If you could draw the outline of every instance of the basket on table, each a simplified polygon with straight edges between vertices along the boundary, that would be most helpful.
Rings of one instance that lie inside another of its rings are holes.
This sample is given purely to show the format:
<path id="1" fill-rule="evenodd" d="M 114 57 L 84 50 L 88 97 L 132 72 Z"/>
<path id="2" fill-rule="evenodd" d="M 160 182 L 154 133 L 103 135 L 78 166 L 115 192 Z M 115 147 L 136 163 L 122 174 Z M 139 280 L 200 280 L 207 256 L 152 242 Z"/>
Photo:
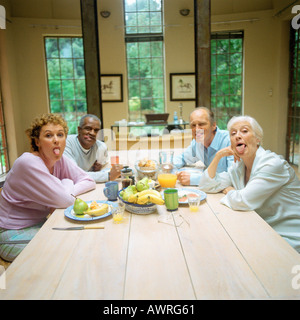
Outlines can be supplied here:
<path id="1" fill-rule="evenodd" d="M 152 180 L 156 180 L 158 175 L 159 167 L 158 162 L 154 160 L 137 160 L 135 164 L 135 168 L 137 172 L 137 180 L 141 180 L 142 178 L 147 177 Z"/>
<path id="2" fill-rule="evenodd" d="M 157 208 L 157 205 L 153 203 L 142 205 L 133 203 L 123 200 L 121 196 L 120 197 L 120 192 L 125 189 L 123 189 L 118 192 L 118 197 L 124 204 L 125 202 L 125 210 L 127 210 L 129 212 L 136 214 L 148 214 L 156 212 Z"/>

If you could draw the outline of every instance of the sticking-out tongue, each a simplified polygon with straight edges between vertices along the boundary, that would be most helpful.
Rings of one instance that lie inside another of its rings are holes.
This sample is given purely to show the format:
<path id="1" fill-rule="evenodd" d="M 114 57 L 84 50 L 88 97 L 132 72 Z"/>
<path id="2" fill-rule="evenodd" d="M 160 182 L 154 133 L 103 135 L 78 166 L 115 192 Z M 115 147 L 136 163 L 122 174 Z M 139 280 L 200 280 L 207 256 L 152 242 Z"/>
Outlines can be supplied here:
<path id="1" fill-rule="evenodd" d="M 236 149 L 238 153 L 244 153 L 246 146 L 247 145 L 241 144 L 237 146 L 236 145 Z"/>
<path id="2" fill-rule="evenodd" d="M 60 150 L 56 148 L 52 151 L 54 151 L 55 155 L 59 155 Z"/>

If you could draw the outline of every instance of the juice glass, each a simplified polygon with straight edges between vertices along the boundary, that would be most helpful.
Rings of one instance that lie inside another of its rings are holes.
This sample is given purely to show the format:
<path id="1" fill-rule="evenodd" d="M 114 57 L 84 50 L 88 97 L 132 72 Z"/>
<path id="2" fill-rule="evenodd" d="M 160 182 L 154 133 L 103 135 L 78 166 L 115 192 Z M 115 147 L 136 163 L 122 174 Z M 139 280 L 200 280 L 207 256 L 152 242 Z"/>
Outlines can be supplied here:
<path id="1" fill-rule="evenodd" d="M 123 202 L 119 201 L 118 204 L 118 206 L 113 208 L 112 211 L 113 222 L 116 224 L 122 223 L 123 221 L 125 208 L 125 204 Z"/>
<path id="2" fill-rule="evenodd" d="M 190 211 L 193 212 L 197 212 L 199 210 L 200 200 L 200 196 L 192 194 L 187 196 L 188 198 L 188 202 Z"/>
<path id="3" fill-rule="evenodd" d="M 162 188 L 174 188 L 176 184 L 177 179 L 177 175 L 176 174 L 166 173 L 162 173 L 158 174 L 158 181 Z"/>

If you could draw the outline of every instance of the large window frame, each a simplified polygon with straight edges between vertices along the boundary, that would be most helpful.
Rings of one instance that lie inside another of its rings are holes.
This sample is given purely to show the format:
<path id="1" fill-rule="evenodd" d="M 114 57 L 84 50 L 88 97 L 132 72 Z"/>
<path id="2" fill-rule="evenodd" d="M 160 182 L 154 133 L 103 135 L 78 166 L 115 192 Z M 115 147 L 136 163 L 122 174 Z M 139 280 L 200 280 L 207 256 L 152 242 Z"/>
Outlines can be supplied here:
<path id="1" fill-rule="evenodd" d="M 144 114 L 149 113 L 164 113 L 165 107 L 165 83 L 164 60 L 163 16 L 163 1 L 161 0 L 159 6 L 157 0 L 132 1 L 132 3 L 123 0 L 124 10 L 125 36 L 127 69 L 129 121 L 145 121 Z"/>
<path id="2" fill-rule="evenodd" d="M 82 37 L 74 36 L 44 36 L 44 43 L 47 74 L 48 91 L 50 111 L 54 113 L 61 113 L 67 122 L 68 124 L 70 134 L 75 134 L 81 117 L 87 113 L 87 108 L 86 87 L 84 61 L 83 41 Z"/>
<path id="3" fill-rule="evenodd" d="M 244 47 L 243 43 L 244 35 L 243 31 L 226 31 L 222 32 L 213 32 L 211 35 L 211 108 L 214 112 L 217 123 L 220 129 L 226 129 L 227 124 L 231 117 L 238 114 L 242 114 L 243 108 L 243 55 Z"/>
<path id="4" fill-rule="evenodd" d="M 290 71 L 290 75 L 288 99 L 288 108 L 287 131 L 286 158 L 291 164 L 299 167 L 300 155 L 300 30 L 296 30 L 291 27 L 290 30 L 290 65 L 289 69 Z"/>
<path id="5" fill-rule="evenodd" d="M 10 168 L 9 161 L 8 151 L 8 147 L 6 135 L 6 129 L 4 117 L 3 106 L 2 94 L 1 87 L 1 81 L 0 83 L 0 179 L 7 174 Z"/>

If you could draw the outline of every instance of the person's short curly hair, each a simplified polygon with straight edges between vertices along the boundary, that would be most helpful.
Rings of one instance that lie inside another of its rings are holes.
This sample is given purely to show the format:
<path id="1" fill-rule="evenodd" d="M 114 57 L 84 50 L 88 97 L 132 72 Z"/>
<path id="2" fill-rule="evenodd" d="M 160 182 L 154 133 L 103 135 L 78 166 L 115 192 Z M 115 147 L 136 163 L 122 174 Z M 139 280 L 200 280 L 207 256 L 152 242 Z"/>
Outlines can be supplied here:
<path id="1" fill-rule="evenodd" d="M 48 113 L 35 118 L 32 122 L 29 128 L 25 131 L 30 141 L 32 151 L 37 151 L 39 150 L 37 144 L 36 146 L 35 138 L 39 138 L 40 134 L 41 128 L 49 123 L 57 125 L 61 125 L 63 127 L 66 137 L 68 133 L 68 128 L 67 123 L 64 119 L 60 114 Z"/>

